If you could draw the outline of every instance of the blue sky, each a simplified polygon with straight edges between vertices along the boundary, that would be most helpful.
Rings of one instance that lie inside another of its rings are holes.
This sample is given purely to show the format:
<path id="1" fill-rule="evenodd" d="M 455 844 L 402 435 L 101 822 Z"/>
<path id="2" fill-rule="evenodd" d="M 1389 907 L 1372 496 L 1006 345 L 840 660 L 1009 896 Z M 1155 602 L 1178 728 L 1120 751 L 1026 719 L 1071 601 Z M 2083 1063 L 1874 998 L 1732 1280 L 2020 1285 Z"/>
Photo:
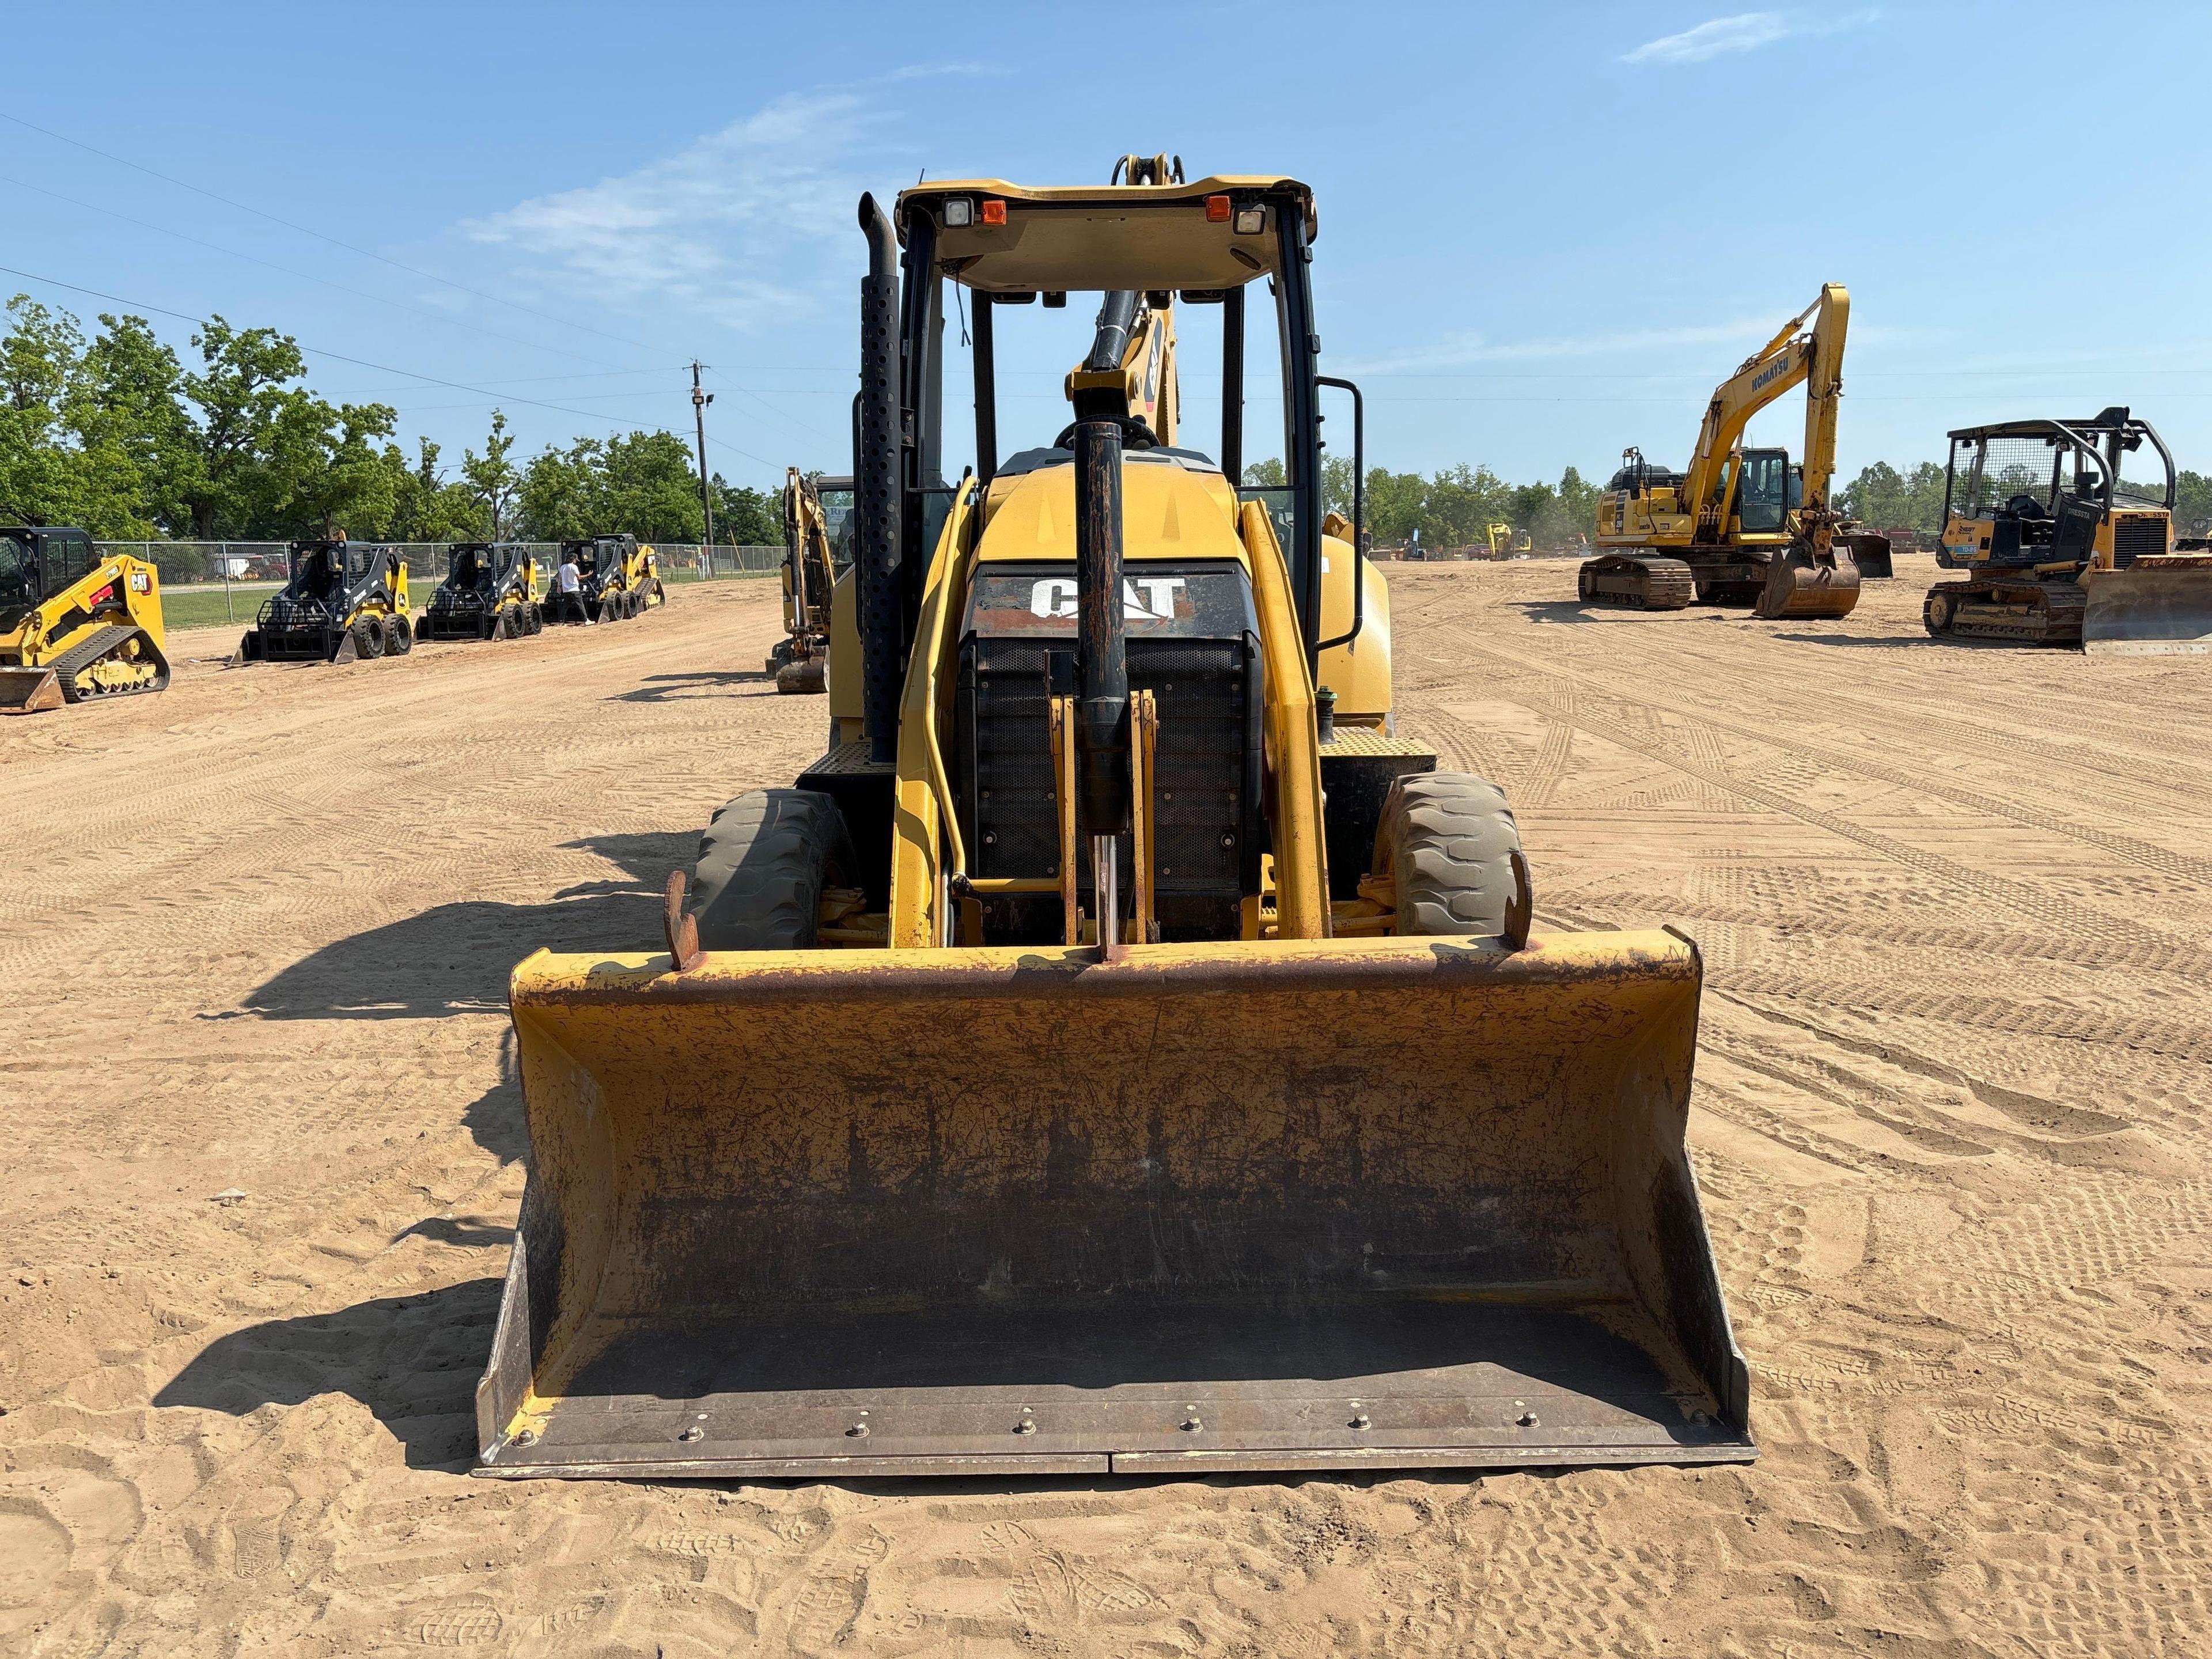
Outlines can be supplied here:
<path id="1" fill-rule="evenodd" d="M 1707 4 L 1206 6 L 1115 15 L 1096 7 L 18 4 L 4 30 L 15 96 L 0 126 L 0 264 L 173 311 L 279 326 L 313 349 L 311 379 L 327 395 L 395 404 L 403 439 L 476 443 L 496 400 L 529 450 L 580 434 L 662 425 L 689 434 L 688 360 L 709 363 L 711 462 L 737 482 L 777 483 L 787 463 L 842 471 L 856 342 L 857 194 L 933 177 L 994 175 L 1038 184 L 1099 179 L 1123 149 L 1176 151 L 1199 173 L 1287 171 L 1314 185 L 1322 213 L 1316 267 L 1325 370 L 1360 380 L 1370 398 L 1370 461 L 1402 470 L 1484 462 L 1514 480 L 1608 472 L 1626 443 L 1680 465 L 1710 387 L 1831 279 L 1853 290 L 1841 465 L 1940 458 L 1947 427 L 2126 402 L 2159 425 L 2183 465 L 2212 471 L 2212 348 L 2201 301 L 2212 266 L 2203 88 L 2212 10 L 2202 5 L 1823 5 L 1742 11 Z M 1002 442 L 1045 441 L 1065 419 L 1057 380 L 1086 343 L 1081 302 L 1008 324 Z M 0 282 L 90 316 L 112 302 L 3 274 Z M 1796 449 L 1802 405 L 1791 398 L 1753 428 Z M 1188 374 L 1193 423 L 1210 428 L 1217 404 Z M 180 348 L 190 325 L 153 318 Z M 1194 359 L 1212 337 L 1192 319 Z"/>

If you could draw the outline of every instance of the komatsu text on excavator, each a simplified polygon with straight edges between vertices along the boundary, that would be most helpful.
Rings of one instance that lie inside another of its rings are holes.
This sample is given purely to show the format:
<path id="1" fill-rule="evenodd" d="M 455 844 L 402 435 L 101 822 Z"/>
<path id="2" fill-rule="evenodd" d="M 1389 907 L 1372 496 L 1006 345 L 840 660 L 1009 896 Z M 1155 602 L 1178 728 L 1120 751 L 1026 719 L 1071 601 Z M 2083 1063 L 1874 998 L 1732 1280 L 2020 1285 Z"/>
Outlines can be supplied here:
<path id="1" fill-rule="evenodd" d="M 1169 157 L 1126 157 L 1110 185 L 1031 189 L 990 178 L 918 185 L 886 210 L 864 196 L 855 562 L 836 584 L 828 669 L 834 740 L 793 787 L 744 793 L 716 811 L 693 872 L 670 878 L 664 953 L 534 955 L 511 985 L 531 1169 L 478 1407 L 479 1474 L 493 1476 L 972 1476 L 1724 1462 L 1751 1458 L 1747 1372 L 1732 1337 L 1684 1139 L 1702 975 L 1696 947 L 1670 930 L 1553 933 L 1532 928 L 1529 870 L 1503 794 L 1394 732 L 1389 589 L 1362 552 L 1364 507 L 1323 512 L 1322 395 L 1346 398 L 1356 477 L 1363 454 L 1357 391 L 1319 372 L 1311 191 L 1275 173 L 1186 179 Z M 1040 342 L 1076 292 L 1100 296 L 1087 347 L 1066 385 L 1072 416 L 1002 448 L 997 341 L 1012 325 Z M 1285 487 L 1243 485 L 1249 305 L 1284 348 L 1261 383 L 1281 404 Z M 1220 366 L 1218 444 L 1202 450 L 1180 417 L 1177 368 L 1202 330 Z M 972 343 L 974 462 L 959 468 L 945 405 L 957 300 Z"/>
<path id="2" fill-rule="evenodd" d="M 1601 554 L 1580 566 L 1579 594 L 1583 602 L 1671 611 L 1697 602 L 1753 605 L 1756 615 L 1771 618 L 1841 617 L 1856 606 L 1861 582 L 1860 554 L 1887 575 L 1890 562 L 1887 538 L 1844 526 L 1829 502 L 1850 299 L 1844 286 L 1830 283 L 1815 302 L 1787 323 L 1713 393 L 1686 472 L 1655 466 L 1632 447 L 1598 503 L 1595 540 Z M 1753 416 L 1802 383 L 1808 393 L 1802 466 L 1793 468 L 1786 449 L 1743 447 L 1742 438 Z"/>

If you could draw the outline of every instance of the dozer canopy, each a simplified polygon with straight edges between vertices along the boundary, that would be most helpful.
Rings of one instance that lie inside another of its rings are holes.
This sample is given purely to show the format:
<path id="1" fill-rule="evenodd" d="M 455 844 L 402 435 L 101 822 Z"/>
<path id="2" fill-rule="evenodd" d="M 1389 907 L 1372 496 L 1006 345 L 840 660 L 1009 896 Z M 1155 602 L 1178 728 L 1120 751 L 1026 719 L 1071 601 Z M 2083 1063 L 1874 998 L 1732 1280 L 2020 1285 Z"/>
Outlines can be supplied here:
<path id="1" fill-rule="evenodd" d="M 1700 980 L 1695 951 L 1671 933 L 1536 937 L 1518 954 L 1489 941 L 1447 939 L 1157 946 L 1108 965 L 1087 950 L 713 954 L 680 976 L 661 958 L 532 957 L 513 988 L 533 1164 L 479 1415 L 485 1474 L 806 1474 L 1695 1462 L 1748 1457 L 1743 1364 L 1732 1346 L 1682 1141 Z"/>

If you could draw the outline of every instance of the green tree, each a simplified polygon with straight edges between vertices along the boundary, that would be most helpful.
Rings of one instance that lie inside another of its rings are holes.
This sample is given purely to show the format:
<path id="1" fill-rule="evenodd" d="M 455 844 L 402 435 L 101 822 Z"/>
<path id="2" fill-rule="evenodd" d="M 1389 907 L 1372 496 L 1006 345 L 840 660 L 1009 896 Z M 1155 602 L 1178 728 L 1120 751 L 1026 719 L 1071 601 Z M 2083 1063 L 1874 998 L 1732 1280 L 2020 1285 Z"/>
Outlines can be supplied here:
<path id="1" fill-rule="evenodd" d="M 1924 461 L 1904 474 L 1886 462 L 1876 462 L 1864 468 L 1836 495 L 1838 509 L 1874 529 L 1906 528 L 1931 536 L 1941 532 L 1945 492 L 1945 470 L 1941 465 Z"/>
<path id="2" fill-rule="evenodd" d="M 295 407 L 310 395 L 290 386 L 305 371 L 302 356 L 295 341 L 267 327 L 238 331 L 218 313 L 191 337 L 203 358 L 203 370 L 184 377 L 182 392 L 194 406 L 192 461 L 179 489 L 195 538 L 209 539 L 253 527 L 257 513 L 281 508 L 290 495 L 286 471 L 304 463 L 303 437 L 319 425 L 312 411 Z M 276 453 L 281 422 L 288 453 Z"/>
<path id="3" fill-rule="evenodd" d="M 88 412 L 85 343 L 77 319 L 18 295 L 7 305 L 9 328 L 0 341 L 0 511 L 29 522 L 80 526 L 101 537 L 141 538 L 154 527 L 144 515 L 142 482 L 130 452 L 103 428 L 84 429 L 82 418 Z"/>
<path id="4" fill-rule="evenodd" d="M 248 521 L 296 534 L 330 537 L 341 528 L 372 536 L 381 534 L 397 507 L 398 483 L 379 440 L 391 437 L 397 412 L 384 404 L 332 406 L 304 392 L 287 398 L 268 434 L 268 447 L 258 476 L 262 491 Z"/>
<path id="5" fill-rule="evenodd" d="M 143 514 L 131 535 L 176 534 L 189 528 L 189 514 L 181 492 L 195 463 L 192 427 L 181 404 L 182 371 L 174 350 L 156 338 L 145 319 L 102 313 L 100 331 L 85 352 L 78 393 L 70 405 L 70 422 L 88 454 L 111 448 L 132 477 L 131 494 L 143 503 Z"/>
<path id="6" fill-rule="evenodd" d="M 389 534 L 393 540 L 432 543 L 488 539 L 489 525 L 482 507 L 467 483 L 445 481 L 440 467 L 441 447 L 425 436 L 418 439 L 418 463 L 410 469 L 394 447 L 388 451 L 391 464 L 397 468 L 394 482 L 395 507 Z"/>
<path id="7" fill-rule="evenodd" d="M 515 440 L 508 434 L 503 411 L 494 409 L 484 454 L 465 449 L 461 473 L 472 498 L 481 509 L 481 520 L 489 526 L 489 540 L 508 540 L 514 525 L 516 499 L 523 477 L 509 459 Z"/>
<path id="8" fill-rule="evenodd" d="M 1418 473 L 1392 473 L 1379 466 L 1369 469 L 1364 498 L 1369 529 L 1377 544 L 1404 545 L 1419 523 L 1421 507 L 1427 488 L 1426 481 Z"/>
<path id="9" fill-rule="evenodd" d="M 550 445 L 525 468 L 518 495 L 520 534 L 530 540 L 550 541 L 580 538 L 596 533 L 603 491 L 601 447 L 597 440 L 580 439 L 565 450 Z"/>
<path id="10" fill-rule="evenodd" d="M 2212 533 L 2212 477 L 2184 469 L 2177 473 L 2173 520 L 2177 536 L 2203 537 Z"/>
<path id="11" fill-rule="evenodd" d="M 767 546 L 781 544 L 783 532 L 781 494 L 730 484 L 718 473 L 709 481 L 714 504 L 714 522 L 718 538 L 723 542 L 738 545 Z"/>
<path id="12" fill-rule="evenodd" d="M 605 480 L 600 531 L 629 531 L 643 540 L 697 543 L 703 533 L 703 514 L 689 447 L 670 432 L 636 432 L 608 439 L 602 450 Z"/>

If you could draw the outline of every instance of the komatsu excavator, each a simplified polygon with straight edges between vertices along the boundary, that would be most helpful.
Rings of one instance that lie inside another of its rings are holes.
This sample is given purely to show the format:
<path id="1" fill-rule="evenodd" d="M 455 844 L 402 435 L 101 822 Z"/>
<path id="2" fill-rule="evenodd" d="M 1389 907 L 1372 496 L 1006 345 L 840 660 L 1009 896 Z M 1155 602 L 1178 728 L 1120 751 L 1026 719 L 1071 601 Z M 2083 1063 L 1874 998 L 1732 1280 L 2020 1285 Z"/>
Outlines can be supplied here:
<path id="1" fill-rule="evenodd" d="M 2212 651 L 2212 558 L 2202 549 L 2176 549 L 2172 520 L 2177 483 L 2173 459 L 2154 427 L 2122 405 L 2086 419 L 2026 419 L 1951 432 L 1941 558 L 1946 567 L 1970 571 L 1967 581 L 1938 583 L 1923 599 L 1923 623 L 1930 635 L 2082 647 L 2091 655 L 2203 654 Z M 2156 477 L 2144 479 L 2142 465 L 2153 455 Z"/>
<path id="2" fill-rule="evenodd" d="M 818 694 L 827 690 L 826 673 L 834 583 L 850 558 L 839 559 L 835 535 L 851 513 L 852 479 L 810 477 L 788 467 L 782 501 L 786 545 L 781 576 L 786 636 L 772 648 L 766 667 L 780 693 Z"/>
<path id="3" fill-rule="evenodd" d="M 1862 578 L 1853 553 L 1862 545 L 1887 568 L 1887 539 L 1842 526 L 1842 516 L 1829 506 L 1849 300 L 1844 286 L 1830 283 L 1815 302 L 1787 323 L 1713 393 L 1686 471 L 1655 467 L 1632 447 L 1597 503 L 1595 542 L 1601 553 L 1579 568 L 1579 593 L 1583 602 L 1672 611 L 1696 602 L 1753 605 L 1756 615 L 1771 619 L 1846 616 L 1856 605 Z M 1785 449 L 1744 447 L 1741 441 L 1752 416 L 1802 383 L 1808 391 L 1802 467 L 1794 469 Z"/>
<path id="4" fill-rule="evenodd" d="M 123 555 L 101 555 L 85 530 L 63 527 L 0 528 L 0 713 L 33 714 L 94 698 L 163 690 L 170 682 L 157 569 L 151 563 Z"/>
<path id="5" fill-rule="evenodd" d="M 722 1478 L 1073 1475 L 1738 1462 L 1752 1457 L 1747 1368 L 1733 1340 L 1684 1139 L 1702 974 L 1695 945 L 1670 930 L 1553 933 L 1532 927 L 1529 872 L 1504 795 L 1393 732 L 1389 590 L 1362 552 L 1364 504 L 1323 511 L 1322 394 L 1348 393 L 1356 478 L 1364 456 L 1357 390 L 1320 372 L 1311 260 L 1319 216 L 1307 185 L 1279 174 L 1184 178 L 1167 157 L 1127 159 L 1104 187 L 930 180 L 884 208 L 864 196 L 855 562 L 835 586 L 828 684 L 836 741 L 791 787 L 744 793 L 715 812 L 693 871 L 669 880 L 664 952 L 536 954 L 516 968 L 510 993 L 531 1148 L 527 1185 L 477 1405 L 480 1475 Z M 994 338 L 1017 308 L 1074 292 L 1103 296 L 1065 429 L 1002 453 Z M 1249 298 L 1284 351 L 1260 379 L 1282 408 L 1286 486 L 1243 485 Z M 1211 453 L 1178 421 L 1176 336 L 1219 337 L 1221 431 Z M 945 320 L 959 292 L 973 341 L 974 466 L 950 465 Z"/>

